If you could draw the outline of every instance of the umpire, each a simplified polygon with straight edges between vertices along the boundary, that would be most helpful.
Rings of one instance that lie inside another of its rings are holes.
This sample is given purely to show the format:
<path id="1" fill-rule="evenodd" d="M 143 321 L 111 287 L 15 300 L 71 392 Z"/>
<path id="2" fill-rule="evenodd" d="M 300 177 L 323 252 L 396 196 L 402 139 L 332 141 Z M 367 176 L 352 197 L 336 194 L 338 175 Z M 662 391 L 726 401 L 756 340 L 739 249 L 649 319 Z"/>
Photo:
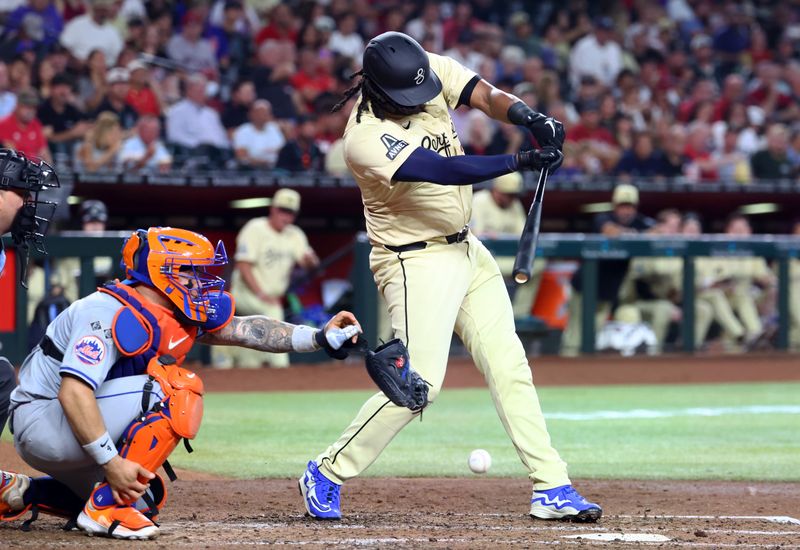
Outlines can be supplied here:
<path id="1" fill-rule="evenodd" d="M 20 282 L 24 284 L 29 246 L 32 242 L 38 249 L 42 249 L 42 239 L 55 208 L 55 204 L 40 201 L 38 195 L 45 187 L 58 187 L 58 180 L 52 168 L 43 161 L 27 159 L 23 154 L 10 149 L 0 149 L 0 235 L 10 234 L 17 248 L 20 265 Z M 16 384 L 15 370 L 6 357 L 0 357 L 0 436 L 4 428 L 8 415 L 9 397 Z M 6 258 L 3 242 L 0 240 L 0 275 L 4 270 Z"/>

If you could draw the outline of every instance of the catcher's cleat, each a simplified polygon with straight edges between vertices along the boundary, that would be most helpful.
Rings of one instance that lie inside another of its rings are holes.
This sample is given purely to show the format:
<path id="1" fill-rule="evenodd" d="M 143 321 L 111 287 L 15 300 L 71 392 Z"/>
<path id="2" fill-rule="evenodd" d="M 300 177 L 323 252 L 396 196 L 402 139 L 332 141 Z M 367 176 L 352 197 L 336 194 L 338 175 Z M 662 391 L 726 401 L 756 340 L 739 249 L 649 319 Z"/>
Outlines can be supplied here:
<path id="1" fill-rule="evenodd" d="M 304 500 L 305 507 L 309 515 L 315 518 L 336 520 L 341 518 L 340 503 L 340 485 L 328 480 L 319 470 L 317 464 L 313 461 L 309 461 L 305 472 L 299 480 L 299 488 Z"/>
<path id="2" fill-rule="evenodd" d="M 30 485 L 31 479 L 29 476 L 7 472 L 0 471 L 0 519 L 9 521 L 17 518 L 26 512 L 28 508 L 24 503 L 23 496 Z"/>
<path id="3" fill-rule="evenodd" d="M 97 485 L 77 520 L 78 527 L 89 534 L 105 536 L 121 539 L 138 540 L 151 539 L 158 535 L 159 528 L 132 505 L 118 505 L 113 499 L 106 483 Z"/>
<path id="4" fill-rule="evenodd" d="M 602 516 L 602 510 L 599 505 L 589 502 L 583 497 L 570 485 L 564 485 L 553 489 L 538 491 L 534 490 L 531 499 L 530 516 L 539 519 L 553 519 L 577 522 L 595 522 Z"/>

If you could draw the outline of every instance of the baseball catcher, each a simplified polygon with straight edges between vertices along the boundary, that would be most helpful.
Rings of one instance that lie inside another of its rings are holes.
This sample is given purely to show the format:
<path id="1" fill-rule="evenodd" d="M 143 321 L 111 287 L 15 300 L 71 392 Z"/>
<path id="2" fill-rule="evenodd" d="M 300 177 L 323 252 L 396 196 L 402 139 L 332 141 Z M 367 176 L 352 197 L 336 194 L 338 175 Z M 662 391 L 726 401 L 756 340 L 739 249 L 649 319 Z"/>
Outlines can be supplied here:
<path id="1" fill-rule="evenodd" d="M 74 303 L 50 324 L 41 342 L 26 359 L 20 371 L 20 384 L 11 397 L 10 426 L 18 453 L 31 466 L 50 475 L 38 478 L 0 471 L 0 519 L 13 520 L 32 510 L 75 519 L 77 527 L 89 533 L 124 539 L 150 539 L 159 533 L 155 520 L 167 498 L 165 483 L 155 472 L 163 465 L 171 473 L 166 460 L 181 440 L 193 439 L 201 426 L 204 386 L 198 375 L 180 366 L 194 343 L 241 346 L 266 352 L 311 352 L 323 347 L 333 354 L 362 331 L 351 312 L 338 312 L 322 330 L 280 322 L 260 315 L 234 317 L 234 299 L 223 290 L 225 281 L 210 271 L 228 262 L 222 242 L 215 246 L 202 235 L 182 229 L 153 227 L 133 232 L 122 248 L 122 264 L 127 276 Z"/>

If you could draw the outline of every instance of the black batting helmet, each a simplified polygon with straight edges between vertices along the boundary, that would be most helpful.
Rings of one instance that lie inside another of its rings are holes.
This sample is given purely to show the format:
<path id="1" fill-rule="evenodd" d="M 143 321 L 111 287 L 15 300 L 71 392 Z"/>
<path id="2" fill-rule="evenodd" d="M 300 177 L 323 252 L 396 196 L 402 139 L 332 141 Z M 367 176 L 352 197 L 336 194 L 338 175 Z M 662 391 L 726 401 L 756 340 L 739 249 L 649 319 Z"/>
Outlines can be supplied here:
<path id="1" fill-rule="evenodd" d="M 405 34 L 393 31 L 384 33 L 370 40 L 363 55 L 363 70 L 366 77 L 387 96 L 394 102 L 405 107 L 414 107 L 430 101 L 442 91 L 442 85 L 437 75 L 431 70 L 427 53 L 413 38 Z"/>

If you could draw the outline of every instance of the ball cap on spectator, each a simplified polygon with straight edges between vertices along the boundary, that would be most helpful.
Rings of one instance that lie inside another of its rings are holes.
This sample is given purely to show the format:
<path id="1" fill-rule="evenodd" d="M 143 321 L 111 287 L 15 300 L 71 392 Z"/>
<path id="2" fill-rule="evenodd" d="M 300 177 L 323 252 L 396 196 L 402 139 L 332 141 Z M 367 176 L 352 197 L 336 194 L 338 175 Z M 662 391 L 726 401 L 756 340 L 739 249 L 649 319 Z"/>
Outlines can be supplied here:
<path id="1" fill-rule="evenodd" d="M 411 107 L 421 105 L 430 101 L 442 92 L 442 84 L 435 72 L 431 69 L 427 52 L 411 37 L 402 33 L 391 31 L 382 34 L 370 40 L 363 55 L 363 68 L 365 76 L 394 102 L 402 106 Z"/>
<path id="2" fill-rule="evenodd" d="M 287 188 L 282 188 L 275 193 L 271 202 L 271 206 L 292 211 L 296 213 L 299 211 L 301 199 L 300 194 L 295 190 Z"/>
<path id="3" fill-rule="evenodd" d="M 37 92 L 33 89 L 24 89 L 18 93 L 17 98 L 18 103 L 23 105 L 35 107 L 39 105 L 39 97 Z"/>
<path id="4" fill-rule="evenodd" d="M 712 46 L 712 39 L 708 35 L 702 34 L 698 34 L 692 38 L 690 45 L 692 50 L 700 49 L 700 48 Z"/>
<path id="5" fill-rule="evenodd" d="M 129 62 L 126 68 L 130 76 L 134 71 L 144 69 L 144 70 L 148 69 L 148 65 L 144 62 L 140 60 L 136 59 L 130 62 Z"/>
<path id="6" fill-rule="evenodd" d="M 614 23 L 612 18 L 607 16 L 601 16 L 595 19 L 594 24 L 596 28 L 605 30 L 609 30 L 609 31 L 614 29 Z"/>
<path id="7" fill-rule="evenodd" d="M 314 21 L 314 27 L 318 30 L 324 32 L 331 32 L 336 29 L 336 24 L 333 18 L 325 15 L 319 15 Z"/>
<path id="8" fill-rule="evenodd" d="M 81 219 L 82 223 L 97 222 L 106 223 L 108 220 L 108 211 L 106 206 L 102 201 L 96 200 L 86 200 L 81 205 Z"/>
<path id="9" fill-rule="evenodd" d="M 522 189 L 523 179 L 519 172 L 514 172 L 498 177 L 493 180 L 493 189 L 501 193 L 516 195 L 520 193 Z"/>
<path id="10" fill-rule="evenodd" d="M 620 184 L 615 187 L 613 192 L 612 199 L 613 205 L 628 204 L 635 205 L 639 205 L 639 191 L 635 186 L 628 184 Z"/>
<path id="11" fill-rule="evenodd" d="M 114 67 L 108 71 L 107 76 L 107 84 L 123 83 L 127 83 L 129 80 L 129 72 L 126 68 L 120 67 Z"/>

